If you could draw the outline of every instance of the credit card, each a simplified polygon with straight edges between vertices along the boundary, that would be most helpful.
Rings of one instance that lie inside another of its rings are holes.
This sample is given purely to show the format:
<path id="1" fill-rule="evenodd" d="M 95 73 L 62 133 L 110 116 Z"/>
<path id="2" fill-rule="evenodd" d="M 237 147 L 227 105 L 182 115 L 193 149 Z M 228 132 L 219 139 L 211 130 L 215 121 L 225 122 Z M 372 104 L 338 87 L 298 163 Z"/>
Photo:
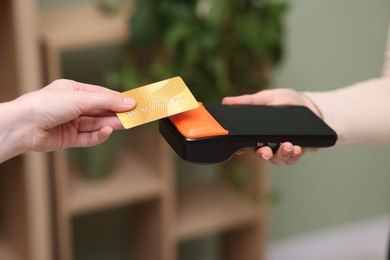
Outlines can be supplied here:
<path id="1" fill-rule="evenodd" d="M 199 107 L 199 104 L 190 91 L 180 76 L 147 85 L 124 92 L 119 95 L 123 96 L 135 98 L 137 105 L 133 110 L 126 112 L 116 113 L 124 128 L 128 129 L 136 126 L 160 119 Z"/>

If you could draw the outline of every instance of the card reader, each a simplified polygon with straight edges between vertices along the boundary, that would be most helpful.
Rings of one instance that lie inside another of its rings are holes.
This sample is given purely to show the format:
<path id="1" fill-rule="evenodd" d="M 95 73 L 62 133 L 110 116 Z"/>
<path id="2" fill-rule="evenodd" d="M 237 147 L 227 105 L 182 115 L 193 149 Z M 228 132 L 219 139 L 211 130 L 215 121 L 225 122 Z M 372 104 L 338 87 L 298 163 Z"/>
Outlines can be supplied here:
<path id="1" fill-rule="evenodd" d="M 323 121 L 305 106 L 258 106 L 204 105 L 201 102 L 199 108 L 191 110 L 159 120 L 159 131 L 172 148 L 180 157 L 188 162 L 210 164 L 222 163 L 232 157 L 238 150 L 249 147 L 258 148 L 264 146 L 269 146 L 273 149 L 277 149 L 281 143 L 288 141 L 302 147 L 326 147 L 334 145 L 337 139 L 337 134 Z"/>

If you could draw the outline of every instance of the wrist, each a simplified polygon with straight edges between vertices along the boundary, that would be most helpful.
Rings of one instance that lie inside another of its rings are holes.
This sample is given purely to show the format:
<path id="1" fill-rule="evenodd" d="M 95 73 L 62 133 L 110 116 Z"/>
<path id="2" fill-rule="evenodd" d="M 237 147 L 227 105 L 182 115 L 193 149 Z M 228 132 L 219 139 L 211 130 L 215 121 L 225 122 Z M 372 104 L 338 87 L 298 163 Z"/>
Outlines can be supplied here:
<path id="1" fill-rule="evenodd" d="M 29 151 L 29 147 L 28 143 L 30 128 L 25 122 L 26 114 L 24 110 L 23 105 L 19 104 L 17 99 L 12 101 L 3 103 L 0 104 L 0 115 L 2 119 L 0 122 L 0 163 L 4 161 L 20 154 L 24 152 Z"/>
<path id="2" fill-rule="evenodd" d="M 308 97 L 302 93 L 301 92 L 301 96 L 304 102 L 305 106 L 306 106 L 316 114 L 319 118 L 323 119 L 323 117 L 321 111 L 313 101 Z"/>

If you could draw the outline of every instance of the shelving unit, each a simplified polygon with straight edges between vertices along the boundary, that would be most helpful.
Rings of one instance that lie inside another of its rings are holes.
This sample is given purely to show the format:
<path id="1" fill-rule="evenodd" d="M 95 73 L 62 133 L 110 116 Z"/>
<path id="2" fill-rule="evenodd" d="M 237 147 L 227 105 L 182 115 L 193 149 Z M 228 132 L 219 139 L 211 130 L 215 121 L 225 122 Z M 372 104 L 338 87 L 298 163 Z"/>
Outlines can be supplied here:
<path id="1" fill-rule="evenodd" d="M 20 256 L 17 255 L 15 248 L 10 245 L 8 239 L 7 239 L 0 237 L 0 259 L 15 260 L 21 259 Z"/>
<path id="2" fill-rule="evenodd" d="M 57 259 L 64 260 L 73 260 L 73 241 L 72 222 L 75 217 L 118 207 L 128 206 L 133 208 L 135 225 L 129 245 L 133 259 L 177 260 L 177 248 L 181 243 L 212 234 L 219 234 L 221 238 L 221 260 L 262 260 L 265 252 L 266 222 L 265 186 L 266 182 L 264 165 L 250 154 L 237 159 L 246 169 L 250 177 L 247 187 L 236 189 L 222 178 L 216 183 L 177 188 L 176 155 L 160 136 L 156 128 L 138 127 L 127 134 L 126 140 L 131 148 L 120 153 L 108 175 L 104 179 L 92 181 L 83 177 L 79 166 L 72 164 L 66 151 L 55 152 L 50 156 L 34 153 L 18 157 L 0 166 L 0 186 L 11 183 L 13 189 L 0 189 L 2 199 L 12 197 L 18 204 L 9 204 L 4 199 L 0 200 L 0 259 L 43 260 Z M 131 12 L 131 6 L 124 12 L 116 16 L 103 15 L 95 5 L 64 7 L 56 9 L 38 10 L 35 1 L 31 0 L 1 1 L 2 13 L 0 27 L 1 38 L 0 53 L 10 60 L 0 60 L 0 84 L 7 87 L 0 89 L 1 97 L 8 99 L 43 86 L 41 75 L 45 76 L 46 83 L 62 76 L 61 54 L 67 51 L 124 43 L 131 39 L 128 30 L 128 17 Z M 48 160 L 53 170 L 48 174 Z M 50 195 L 48 183 L 52 184 Z"/>
<path id="3" fill-rule="evenodd" d="M 14 259 L 51 260 L 51 231 L 49 209 L 47 176 L 48 172 L 46 154 L 26 153 L 0 165 L 0 238 L 0 259 Z M 6 0 L 0 2 L 0 57 L 0 101 L 7 101 L 27 92 L 42 88 L 41 69 L 36 18 L 36 2 L 31 0 Z"/>
<path id="4" fill-rule="evenodd" d="M 20 166 L 23 161 L 20 156 L 0 165 L 0 243 L 0 259 L 9 259 L 16 260 L 23 259 L 26 254 L 27 244 L 26 238 L 27 234 L 25 230 L 26 224 L 25 214 L 26 208 L 25 202 L 26 200 L 24 192 L 24 178 L 22 168 Z M 8 200 L 12 197 L 12 201 Z"/>
<path id="5" fill-rule="evenodd" d="M 259 221 L 259 216 L 257 213 L 256 206 L 250 201 L 246 199 L 238 197 L 227 189 L 215 184 L 190 187 L 178 193 L 178 208 L 176 232 L 176 240 L 183 241 L 198 237 L 210 233 L 220 233 L 226 230 L 241 226 L 247 224 L 254 224 Z"/>
<path id="6" fill-rule="evenodd" d="M 65 152 L 55 152 L 54 157 L 54 180 L 57 211 L 57 221 L 60 259 L 72 259 L 72 230 L 71 225 L 73 218 L 81 215 L 117 207 L 131 206 L 135 208 L 135 219 L 139 219 L 135 232 L 137 239 L 133 244 L 140 244 L 133 250 L 140 259 L 158 259 L 156 254 L 162 255 L 166 249 L 160 244 L 165 243 L 164 238 L 171 230 L 164 230 L 162 221 L 165 209 L 162 210 L 164 202 L 162 198 L 170 191 L 165 185 L 171 180 L 167 177 L 166 165 L 171 165 L 170 151 L 163 151 L 168 148 L 157 135 L 148 134 L 149 130 L 143 128 L 132 139 L 138 140 L 148 147 L 154 146 L 154 153 L 165 155 L 158 158 L 153 158 L 148 151 L 133 142 L 134 148 L 124 153 L 113 163 L 113 167 L 103 180 L 89 180 L 70 164 Z M 155 248 L 160 248 L 160 250 L 154 250 L 151 258 L 144 254 L 151 254 L 150 250 L 138 250 L 147 244 Z M 140 243 L 144 237 L 145 244 Z M 157 234 L 160 234 L 160 238 L 156 239 Z"/>
<path id="7" fill-rule="evenodd" d="M 194 239 L 213 234 L 219 234 L 221 237 L 221 246 L 220 259 L 226 259 L 230 260 L 237 259 L 247 260 L 256 259 L 264 259 L 267 232 L 266 227 L 266 180 L 265 175 L 266 169 L 264 165 L 252 155 L 248 153 L 230 160 L 245 167 L 249 177 L 249 181 L 245 187 L 234 188 L 222 178 L 216 183 L 191 186 L 177 191 L 176 217 L 175 232 L 176 246 L 183 242 Z M 222 174 L 226 176 L 231 168 L 225 167 Z"/>
<path id="8" fill-rule="evenodd" d="M 47 78 L 50 82 L 56 79 L 62 74 L 61 62 L 60 58 L 62 52 L 69 50 L 73 50 L 91 47 L 101 46 L 114 43 L 122 43 L 129 40 L 128 25 L 128 18 L 131 11 L 131 6 L 125 7 L 122 13 L 115 15 L 110 15 L 102 13 L 96 5 L 91 5 L 74 6 L 48 9 L 40 11 L 40 35 L 45 49 L 44 51 L 46 60 Z"/>
<path id="9" fill-rule="evenodd" d="M 87 212 L 101 210 L 122 204 L 145 200 L 159 196 L 161 189 L 160 185 L 161 179 L 152 172 L 151 168 L 141 162 L 143 160 L 134 154 L 129 153 L 121 156 L 121 158 L 113 163 L 119 167 L 114 168 L 110 174 L 102 181 L 92 181 L 85 178 L 79 173 L 72 171 L 69 180 L 69 184 L 67 194 L 67 211 L 69 215 L 75 215 L 87 213 Z"/>

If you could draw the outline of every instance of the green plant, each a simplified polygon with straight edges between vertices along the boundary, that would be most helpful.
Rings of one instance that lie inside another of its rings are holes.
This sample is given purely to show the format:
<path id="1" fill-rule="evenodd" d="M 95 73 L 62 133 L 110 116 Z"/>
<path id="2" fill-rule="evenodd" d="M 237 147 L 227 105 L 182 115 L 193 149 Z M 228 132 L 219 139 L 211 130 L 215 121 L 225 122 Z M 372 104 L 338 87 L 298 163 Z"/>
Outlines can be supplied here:
<path id="1" fill-rule="evenodd" d="M 206 103 L 219 102 L 222 97 L 253 92 L 266 87 L 269 83 L 271 70 L 281 60 L 283 52 L 283 18 L 287 8 L 286 2 L 272 0 L 138 0 L 129 23 L 131 38 L 124 67 L 121 71 L 109 75 L 108 84 L 125 90 L 161 80 L 175 76 L 181 76 L 197 99 Z M 245 189 L 249 181 L 247 172 L 238 165 L 232 165 L 232 171 L 227 171 L 230 179 L 237 189 Z"/>
<path id="2" fill-rule="evenodd" d="M 129 56 L 122 71 L 112 74 L 108 77 L 110 85 L 121 86 L 125 89 L 136 87 L 178 75 L 182 77 L 198 100 L 206 102 L 217 102 L 224 96 L 251 92 L 266 87 L 270 78 L 270 69 L 282 59 L 283 25 L 283 16 L 286 10 L 286 3 L 267 0 L 149 0 L 137 0 L 133 15 L 130 20 L 130 31 L 132 39 L 129 49 Z"/>

